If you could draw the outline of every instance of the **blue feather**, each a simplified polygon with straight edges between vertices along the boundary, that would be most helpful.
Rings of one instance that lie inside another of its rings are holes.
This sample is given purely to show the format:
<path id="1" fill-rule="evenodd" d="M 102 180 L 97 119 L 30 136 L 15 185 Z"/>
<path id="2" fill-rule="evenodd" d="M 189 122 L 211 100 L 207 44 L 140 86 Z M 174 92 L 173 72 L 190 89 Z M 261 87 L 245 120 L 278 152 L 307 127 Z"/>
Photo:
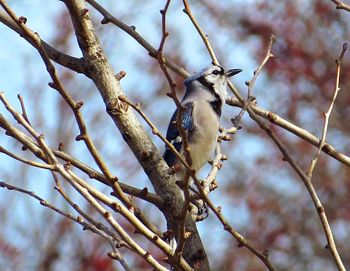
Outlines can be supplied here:
<path id="1" fill-rule="evenodd" d="M 176 124 L 177 113 L 177 109 L 173 115 L 170 122 L 167 132 L 166 137 L 169 142 L 171 142 L 178 152 L 180 152 L 182 147 L 182 141 L 181 136 Z M 187 132 L 189 138 L 194 129 L 192 113 L 193 109 L 193 103 L 185 103 L 187 104 L 183 105 L 185 109 L 182 116 L 182 126 Z M 174 165 L 176 161 L 176 157 L 174 153 L 166 147 L 166 150 L 163 156 L 169 167 L 173 166 Z"/>

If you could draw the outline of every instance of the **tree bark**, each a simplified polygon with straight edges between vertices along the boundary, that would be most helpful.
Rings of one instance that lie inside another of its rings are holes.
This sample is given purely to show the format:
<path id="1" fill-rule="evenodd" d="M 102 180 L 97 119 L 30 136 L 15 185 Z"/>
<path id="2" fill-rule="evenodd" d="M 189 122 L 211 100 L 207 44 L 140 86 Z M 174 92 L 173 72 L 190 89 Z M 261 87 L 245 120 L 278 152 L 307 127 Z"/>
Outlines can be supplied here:
<path id="1" fill-rule="evenodd" d="M 178 227 L 178 221 L 183 203 L 181 191 L 175 183 L 174 177 L 168 174 L 168 167 L 150 138 L 143 127 L 139 122 L 133 112 L 122 104 L 118 97 L 124 94 L 119 81 L 116 77 L 100 45 L 100 43 L 94 32 L 94 28 L 90 19 L 88 11 L 83 0 L 64 0 L 71 17 L 78 43 L 83 55 L 85 65 L 85 70 L 84 74 L 94 82 L 103 99 L 108 113 L 118 128 L 121 134 L 148 176 L 157 194 L 163 198 L 165 202 L 161 209 L 167 221 L 168 227 L 177 237 Z M 183 257 L 192 267 L 196 266 L 196 270 L 210 270 L 208 260 L 194 221 L 188 216 L 186 223 L 186 231 L 191 232 L 191 235 L 186 241 L 183 253 Z"/>

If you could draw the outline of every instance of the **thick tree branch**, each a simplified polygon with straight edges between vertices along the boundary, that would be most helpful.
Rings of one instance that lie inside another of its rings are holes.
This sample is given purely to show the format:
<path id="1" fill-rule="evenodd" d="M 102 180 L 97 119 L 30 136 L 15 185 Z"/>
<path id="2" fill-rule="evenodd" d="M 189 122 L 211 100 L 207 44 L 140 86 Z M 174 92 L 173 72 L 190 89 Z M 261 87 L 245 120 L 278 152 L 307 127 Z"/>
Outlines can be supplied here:
<path id="1" fill-rule="evenodd" d="M 99 41 L 95 35 L 92 23 L 89 17 L 89 13 L 83 0 L 64 0 L 69 11 L 75 31 L 75 33 L 85 61 L 88 65 L 87 74 L 94 82 L 102 97 L 106 105 L 107 110 L 125 140 L 143 168 L 154 186 L 156 193 L 162 197 L 166 201 L 162 210 L 167 220 L 169 227 L 176 235 L 178 230 L 177 218 L 183 202 L 180 190 L 175 183 L 174 177 L 168 174 L 168 167 L 144 129 L 139 122 L 131 110 L 124 108 L 118 98 L 120 96 L 125 96 L 118 79 L 115 75 L 103 52 Z M 187 227 L 192 233 L 191 237 L 188 243 L 190 247 L 184 256 L 191 266 L 204 257 L 203 253 L 204 249 L 198 234 L 194 220 L 187 219 Z"/>

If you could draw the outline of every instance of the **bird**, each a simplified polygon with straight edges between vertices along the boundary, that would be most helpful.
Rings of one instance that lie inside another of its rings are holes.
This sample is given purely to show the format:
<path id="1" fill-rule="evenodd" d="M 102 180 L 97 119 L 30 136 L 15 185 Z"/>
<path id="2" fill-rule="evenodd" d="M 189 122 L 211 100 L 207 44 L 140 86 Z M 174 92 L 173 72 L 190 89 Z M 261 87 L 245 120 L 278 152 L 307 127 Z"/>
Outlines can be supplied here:
<path id="1" fill-rule="evenodd" d="M 219 128 L 221 114 L 223 105 L 227 96 L 227 83 L 229 78 L 241 72 L 241 69 L 230 69 L 226 71 L 223 67 L 214 64 L 189 77 L 184 81 L 185 93 L 181 101 L 181 106 L 183 107 L 182 120 L 182 128 L 186 131 L 190 156 L 192 161 L 191 168 L 198 172 L 208 161 L 215 150 Z M 176 122 L 177 116 L 177 111 L 176 109 L 170 121 L 166 134 L 166 138 L 176 149 L 183 157 L 184 151 L 182 139 Z M 172 167 L 178 164 L 180 168 L 177 173 L 177 177 L 183 179 L 185 170 L 181 165 L 173 151 L 167 145 L 163 157 L 169 167 Z"/>

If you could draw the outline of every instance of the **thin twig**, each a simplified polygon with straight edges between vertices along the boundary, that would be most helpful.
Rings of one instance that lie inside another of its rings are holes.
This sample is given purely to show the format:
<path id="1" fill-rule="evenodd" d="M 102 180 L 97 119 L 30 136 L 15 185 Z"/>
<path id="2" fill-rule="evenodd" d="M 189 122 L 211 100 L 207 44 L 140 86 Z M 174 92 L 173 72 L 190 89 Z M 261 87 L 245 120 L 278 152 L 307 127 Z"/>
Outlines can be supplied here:
<path id="1" fill-rule="evenodd" d="M 275 40 L 275 36 L 273 35 L 271 35 L 266 54 L 264 58 L 258 67 L 254 72 L 253 78 L 248 82 L 248 96 L 250 97 L 252 94 L 252 90 L 254 86 L 255 82 L 259 75 L 261 71 L 269 59 L 274 56 L 271 52 L 271 50 L 273 43 Z"/>
<path id="2" fill-rule="evenodd" d="M 0 114 L 0 127 L 6 131 L 6 134 L 12 137 L 21 143 L 24 147 L 28 149 L 37 157 L 46 163 L 46 158 L 43 152 L 33 140 L 21 131 L 13 126 L 6 120 L 2 114 Z M 109 186 L 111 185 L 108 181 L 104 175 L 92 168 L 86 164 L 71 156 L 63 151 L 58 150 L 51 148 L 51 151 L 59 158 L 77 168 L 88 175 L 92 179 L 99 181 L 104 184 Z M 119 182 L 119 184 L 125 193 L 129 194 L 149 202 L 161 209 L 164 203 L 163 199 L 159 196 L 153 193 L 149 192 L 147 188 L 139 189 L 135 187 Z"/>
<path id="3" fill-rule="evenodd" d="M 168 71 L 164 61 L 163 53 L 163 49 L 166 39 L 169 35 L 166 29 L 166 14 L 170 4 L 171 0 L 167 0 L 165 7 L 161 12 L 162 16 L 162 36 L 159 47 L 157 52 L 157 56 L 160 67 L 164 74 L 169 84 L 171 91 L 172 92 L 167 94 L 174 100 L 177 110 L 176 123 L 178 131 L 179 130 L 183 145 L 184 155 L 186 162 L 190 165 L 192 164 L 192 160 L 190 154 L 187 133 L 183 127 L 182 122 L 183 124 L 183 111 L 184 109 L 181 103 L 176 94 L 176 84 L 171 77 Z"/>
<path id="4" fill-rule="evenodd" d="M 240 112 L 236 117 L 231 120 L 236 128 L 240 127 L 239 126 L 239 123 L 241 119 L 253 100 L 252 94 L 252 90 L 255 84 L 255 82 L 259 75 L 261 71 L 269 59 L 274 56 L 271 52 L 272 45 L 275 39 L 275 35 L 271 35 L 269 44 L 264 58 L 255 71 L 254 70 L 253 76 L 251 80 L 246 82 L 246 84 L 248 87 L 248 96 L 246 101 L 245 101 L 243 106 Z"/>
<path id="5" fill-rule="evenodd" d="M 155 125 L 146 115 L 142 110 L 140 103 L 135 104 L 128 100 L 127 97 L 123 96 L 119 96 L 118 99 L 123 102 L 129 105 L 142 117 L 152 130 L 152 133 L 160 138 L 166 145 L 174 154 L 176 157 L 182 164 L 187 170 L 191 170 L 191 166 L 187 163 L 183 157 L 176 149 L 166 138 L 159 130 Z"/>
<path id="6" fill-rule="evenodd" d="M 245 246 L 262 261 L 269 270 L 275 270 L 268 258 L 264 253 L 261 253 L 257 250 L 251 245 L 232 227 L 228 224 L 222 215 L 212 203 L 207 196 L 204 191 L 198 180 L 194 179 L 196 185 L 202 197 L 207 203 L 210 208 L 216 215 L 224 226 L 225 230 L 228 230 L 235 239 L 241 244 Z M 189 7 L 187 0 L 183 0 L 185 7 L 186 12 L 189 16 L 192 22 L 196 28 L 204 43 L 211 57 L 214 64 L 219 64 L 211 45 L 207 37 L 201 29 L 194 17 Z M 234 93 L 240 102 L 244 105 L 244 101 L 242 96 L 239 92 L 229 80 L 228 84 L 230 88 Z M 247 110 L 251 111 L 248 106 Z"/>
<path id="7" fill-rule="evenodd" d="M 64 53 L 51 46 L 43 40 L 41 40 L 41 43 L 45 49 L 51 59 L 62 66 L 72 70 L 79 73 L 84 73 L 86 68 L 85 64 L 82 58 L 77 58 L 70 55 Z M 22 38 L 26 39 L 29 43 L 33 44 L 32 40 L 25 35 L 23 35 L 23 30 L 19 27 L 15 21 L 5 13 L 1 11 L 0 12 L 0 22 L 2 23 L 15 32 L 19 34 Z"/>
<path id="8" fill-rule="evenodd" d="M 260 108 L 253 104 L 251 104 L 250 107 L 253 112 L 257 115 L 282 128 L 290 132 L 309 143 L 318 148 L 320 139 L 308 131 L 284 119 L 274 112 L 265 110 Z M 332 157 L 341 163 L 349 167 L 350 167 L 350 157 L 343 153 L 336 150 L 330 143 L 325 143 L 322 151 L 326 154 Z M 241 103 L 236 99 L 231 97 L 226 100 L 226 104 L 231 106 L 242 107 Z"/>
<path id="9" fill-rule="evenodd" d="M 5 147 L 0 146 L 0 152 L 1 152 L 11 157 L 16 160 L 20 161 L 21 162 L 29 165 L 32 166 L 44 169 L 53 170 L 55 169 L 54 166 L 46 164 L 39 163 L 37 162 L 22 158 L 18 156 L 4 148 Z"/>
<path id="10" fill-rule="evenodd" d="M 12 191 L 15 191 L 28 195 L 33 198 L 37 200 L 41 205 L 50 209 L 57 213 L 79 224 L 86 230 L 86 229 L 101 236 L 109 242 L 109 243 L 112 242 L 111 246 L 113 250 L 115 250 L 115 246 L 113 244 L 113 241 L 111 236 L 107 234 L 96 226 L 96 225 L 85 222 L 83 218 L 79 216 L 75 216 L 60 209 L 51 204 L 50 203 L 39 196 L 33 191 L 30 191 L 1 181 L 0 183 L 0 187 L 5 188 Z"/>
<path id="11" fill-rule="evenodd" d="M 307 181 L 312 187 L 312 182 L 313 172 L 319 160 L 321 153 L 322 149 L 324 146 L 327 134 L 329 120 L 335 101 L 340 90 L 339 83 L 340 74 L 341 62 L 347 50 L 347 43 L 344 43 L 341 53 L 338 59 L 336 59 L 336 79 L 334 93 L 328 109 L 324 114 L 324 121 L 323 130 L 319 145 L 317 152 L 311 162 L 306 174 Z M 331 251 L 332 255 L 339 270 L 344 271 L 346 270 L 343 264 L 337 249 L 330 226 L 326 215 L 325 210 L 317 196 L 312 194 L 315 205 L 318 211 L 319 216 L 328 242 L 327 248 Z M 314 193 L 314 188 L 311 192 Z"/>
<path id="12" fill-rule="evenodd" d="M 306 187 L 314 204 L 318 214 L 325 233 L 330 250 L 338 268 L 338 270 L 344 271 L 345 269 L 336 248 L 333 237 L 331 229 L 329 225 L 327 217 L 324 209 L 312 183 L 310 178 L 303 171 L 292 158 L 286 148 L 282 145 L 281 141 L 277 138 L 270 128 L 265 125 L 261 120 L 257 119 L 256 115 L 251 114 L 251 116 L 259 125 L 271 138 L 279 149 L 283 155 L 283 159 L 289 163 L 290 165 L 302 180 Z M 340 61 L 343 57 L 346 50 L 346 46 L 343 47 L 340 57 L 336 62 L 337 66 L 337 76 L 335 94 L 333 97 L 330 108 L 333 106 L 336 95 L 339 90 Z M 310 167 L 314 167 L 312 162 Z M 322 140 L 319 144 L 321 145 Z"/>
<path id="13" fill-rule="evenodd" d="M 188 141 L 188 135 L 183 126 L 183 112 L 184 108 L 177 97 L 176 92 L 176 84 L 172 79 L 168 71 L 164 61 L 163 54 L 163 49 L 166 39 L 169 35 L 166 29 L 166 16 L 171 0 L 167 0 L 167 1 L 163 10 L 161 10 L 162 18 L 162 37 L 159 45 L 158 52 L 158 60 L 160 67 L 168 81 L 171 91 L 168 95 L 173 99 L 175 103 L 177 108 L 176 125 L 181 137 L 182 143 L 183 154 L 188 165 L 191 166 L 192 164 L 192 159 L 190 153 L 190 147 Z M 192 169 L 185 169 L 185 174 L 182 181 L 181 187 L 184 193 L 184 200 L 181 212 L 180 211 L 179 220 L 178 243 L 175 251 L 175 255 L 180 259 L 185 243 L 187 232 L 186 234 L 185 223 L 190 203 L 190 195 L 189 188 L 190 172 L 192 172 Z"/>
<path id="14" fill-rule="evenodd" d="M 129 249 L 131 248 L 123 241 L 112 231 L 102 223 L 95 220 L 90 216 L 85 213 L 64 191 L 62 186 L 56 173 L 52 172 L 53 177 L 56 184 L 55 189 L 68 203 L 72 208 L 76 210 L 76 212 L 80 214 L 82 217 L 88 221 L 93 225 L 100 230 L 104 232 L 109 236 L 113 238 L 117 243 L 118 248 L 119 247 L 125 247 Z"/>
<path id="15" fill-rule="evenodd" d="M 84 218 L 97 228 L 99 230 L 103 232 L 106 237 L 106 239 L 111 246 L 113 252 L 107 254 L 112 258 L 116 260 L 121 264 L 125 271 L 129 271 L 131 270 L 129 266 L 117 248 L 123 247 L 127 248 L 131 250 L 130 246 L 125 242 L 120 239 L 116 234 L 102 223 L 98 222 L 88 215 L 76 204 L 73 201 L 64 191 L 61 185 L 58 177 L 56 173 L 52 172 L 53 177 L 55 181 L 56 185 L 55 189 L 59 192 L 68 203 L 73 208 Z M 113 241 L 117 242 L 116 246 Z M 82 218 L 78 217 L 80 220 Z"/>
<path id="16" fill-rule="evenodd" d="M 56 171 L 58 172 L 82 194 L 91 204 L 95 204 L 95 199 L 91 201 L 91 196 L 101 201 L 115 211 L 120 213 L 141 233 L 145 236 L 153 243 L 161 249 L 170 257 L 172 250 L 170 246 L 160 238 L 160 235 L 155 234 L 150 228 L 146 226 L 128 209 L 122 205 L 110 199 L 103 194 L 86 183 L 69 170 L 69 165 L 64 166 L 59 163 L 56 157 L 44 141 L 44 136 L 36 132 L 34 128 L 28 124 L 22 115 L 15 111 L 13 107 L 8 102 L 1 91 L 0 94 L 0 99 L 4 104 L 7 109 L 15 118 L 35 139 L 42 150 L 49 163 L 53 165 Z M 143 252 L 143 249 L 135 242 L 131 238 L 112 218 L 108 214 L 108 218 L 104 217 L 117 232 L 122 236 L 124 241 L 126 242 L 152 265 L 157 270 L 168 270 L 161 267 L 148 252 Z M 179 267 L 180 266 L 185 270 L 191 270 L 191 269 L 182 257 L 178 263 Z M 86 195 L 85 191 L 86 189 L 90 195 Z M 84 187 L 84 191 L 79 187 Z M 99 208 L 99 203 L 95 208 Z M 73 183 L 78 181 L 78 184 Z"/>
<path id="17" fill-rule="evenodd" d="M 30 124 L 30 123 L 26 110 L 23 97 L 21 96 L 23 95 L 18 94 L 17 96 L 20 102 L 20 103 L 22 110 L 22 114 L 26 121 Z"/>
<path id="18" fill-rule="evenodd" d="M 322 149 L 323 148 L 325 144 L 328 127 L 329 120 L 335 101 L 340 90 L 339 85 L 340 72 L 340 68 L 341 62 L 347 49 L 347 43 L 344 43 L 343 46 L 341 53 L 339 57 L 335 62 L 336 62 L 336 77 L 335 88 L 333 96 L 328 109 L 323 115 L 324 119 L 324 123 L 323 130 L 319 145 L 318 150 L 311 162 L 311 163 L 307 171 L 307 176 L 311 179 L 315 167 L 319 159 Z"/>
<path id="19" fill-rule="evenodd" d="M 190 6 L 187 0 L 183 0 L 184 10 L 183 10 L 189 17 L 192 23 L 196 29 L 202 39 L 213 62 L 213 64 L 218 65 L 219 63 L 216 57 L 211 45 L 209 41 L 208 35 L 204 34 L 203 30 L 202 30 L 197 22 L 197 21 L 192 13 Z"/>
<path id="20" fill-rule="evenodd" d="M 118 222 L 113 218 L 112 214 L 105 209 L 95 198 L 94 196 L 90 194 L 91 190 L 87 190 L 82 184 L 87 185 L 78 180 L 80 179 L 71 172 L 64 171 L 63 175 L 65 178 L 98 212 L 111 226 L 118 234 L 132 249 L 134 251 L 147 261 L 155 270 L 162 271 L 167 271 L 168 269 L 163 266 L 152 256 L 150 252 L 145 250 L 140 246 L 139 246 L 137 242 L 133 240 L 130 236 Z M 123 206 L 117 204 L 118 208 L 119 207 Z M 126 212 L 130 213 L 129 211 Z"/>

